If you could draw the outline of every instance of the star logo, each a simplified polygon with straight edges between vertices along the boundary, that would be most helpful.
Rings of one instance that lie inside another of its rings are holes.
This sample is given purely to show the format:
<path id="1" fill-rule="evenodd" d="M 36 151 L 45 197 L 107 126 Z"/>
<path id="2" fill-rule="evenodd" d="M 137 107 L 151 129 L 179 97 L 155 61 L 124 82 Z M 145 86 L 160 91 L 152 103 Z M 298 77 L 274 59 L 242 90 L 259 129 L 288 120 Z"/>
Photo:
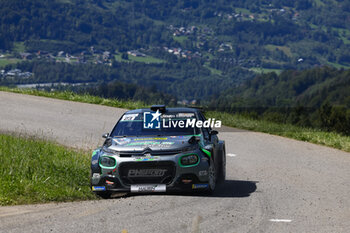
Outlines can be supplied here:
<path id="1" fill-rule="evenodd" d="M 155 113 L 148 112 L 144 112 L 144 121 L 143 128 L 146 129 L 159 129 L 161 124 L 160 125 L 160 120 L 161 112 L 160 114 L 158 109 Z"/>
<path id="2" fill-rule="evenodd" d="M 159 113 L 159 110 L 157 110 L 156 113 L 152 113 L 153 118 L 152 118 L 151 122 L 152 122 L 157 119 L 158 120 L 160 119 L 158 118 L 162 115 Z"/>

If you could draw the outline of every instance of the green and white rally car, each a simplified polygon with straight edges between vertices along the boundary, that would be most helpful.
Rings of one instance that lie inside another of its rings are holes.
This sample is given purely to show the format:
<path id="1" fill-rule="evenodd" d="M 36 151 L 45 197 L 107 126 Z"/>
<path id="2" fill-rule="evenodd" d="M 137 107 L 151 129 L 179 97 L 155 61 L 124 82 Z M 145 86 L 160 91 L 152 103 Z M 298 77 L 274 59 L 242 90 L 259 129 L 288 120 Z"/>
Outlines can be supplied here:
<path id="1" fill-rule="evenodd" d="M 91 187 L 93 192 L 104 198 L 108 198 L 114 192 L 157 192 L 180 191 L 204 191 L 210 193 L 214 191 L 217 181 L 225 179 L 226 163 L 225 142 L 218 139 L 217 132 L 211 128 L 220 126 L 222 122 L 206 120 L 200 110 L 192 108 L 167 108 L 163 105 L 157 105 L 147 109 L 139 109 L 126 112 L 119 120 L 111 132 L 104 135 L 105 141 L 102 147 L 95 150 L 92 155 L 91 166 Z"/>

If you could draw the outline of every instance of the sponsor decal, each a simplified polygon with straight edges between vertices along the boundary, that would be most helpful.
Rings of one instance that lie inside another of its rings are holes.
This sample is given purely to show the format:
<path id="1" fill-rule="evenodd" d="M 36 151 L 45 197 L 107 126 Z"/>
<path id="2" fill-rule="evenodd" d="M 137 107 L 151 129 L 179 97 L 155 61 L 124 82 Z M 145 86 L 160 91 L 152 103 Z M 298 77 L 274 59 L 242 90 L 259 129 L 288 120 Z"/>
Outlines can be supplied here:
<path id="1" fill-rule="evenodd" d="M 201 170 L 203 171 L 199 171 L 199 176 L 207 176 L 208 174 L 207 170 Z"/>
<path id="2" fill-rule="evenodd" d="M 190 118 L 195 116 L 195 114 L 193 113 L 179 113 L 178 112 L 177 117 L 182 118 L 180 117 L 186 118 Z"/>
<path id="3" fill-rule="evenodd" d="M 106 189 L 106 187 L 104 186 L 92 186 L 92 191 L 105 191 Z"/>
<path id="4" fill-rule="evenodd" d="M 137 161 L 152 161 L 159 160 L 160 158 L 160 156 L 138 156 L 134 157 L 134 160 Z"/>
<path id="5" fill-rule="evenodd" d="M 99 149 L 97 149 L 93 151 L 92 156 L 93 157 L 98 153 Z"/>
<path id="6" fill-rule="evenodd" d="M 164 175 L 167 170 L 165 169 L 130 169 L 128 172 L 128 177 L 160 177 L 164 176 Z"/>
<path id="7" fill-rule="evenodd" d="M 134 121 L 135 119 L 139 114 L 127 114 L 123 116 L 121 120 L 121 122 L 124 121 Z"/>
<path id="8" fill-rule="evenodd" d="M 167 140 L 169 138 L 151 138 L 154 140 Z"/>
<path id="9" fill-rule="evenodd" d="M 192 189 L 204 189 L 209 187 L 209 185 L 207 184 L 193 184 L 192 187 Z"/>
<path id="10" fill-rule="evenodd" d="M 129 146 L 136 146 L 151 145 L 156 145 L 161 143 L 162 142 L 152 141 L 143 141 L 139 142 L 133 142 L 126 145 Z"/>
<path id="11" fill-rule="evenodd" d="M 164 114 L 163 113 L 162 118 L 174 118 L 177 116 L 175 115 Z"/>
<path id="12" fill-rule="evenodd" d="M 131 192 L 166 192 L 166 185 L 164 184 L 150 184 L 146 185 L 131 185 Z"/>
<path id="13" fill-rule="evenodd" d="M 132 140 L 129 138 L 114 138 L 113 141 L 118 144 L 120 145 L 124 145 L 130 142 Z"/>
<path id="14" fill-rule="evenodd" d="M 219 120 L 215 120 L 215 118 L 211 119 L 211 118 L 205 121 L 197 120 L 194 113 L 179 113 L 175 115 L 177 116 L 172 118 L 172 115 L 162 115 L 158 109 L 156 113 L 148 112 L 144 112 L 144 116 L 143 129 L 151 129 L 170 128 L 220 128 L 223 123 Z"/>
<path id="15" fill-rule="evenodd" d="M 160 114 L 158 109 L 156 113 L 146 112 L 144 112 L 144 125 L 143 123 L 144 129 L 159 129 L 161 127 L 160 120 L 161 112 Z"/>
<path id="16" fill-rule="evenodd" d="M 210 117 L 208 120 L 204 121 L 198 120 L 194 118 L 189 118 L 185 120 L 174 120 L 170 119 L 166 121 L 164 119 L 162 122 L 162 127 L 165 128 L 190 128 L 190 127 L 193 128 L 195 127 L 200 128 L 220 128 L 222 124 L 220 120 L 215 120 L 215 118 L 211 119 Z"/>
<path id="17" fill-rule="evenodd" d="M 133 140 L 135 141 L 150 140 L 166 140 L 169 138 L 162 138 L 158 137 L 160 138 L 157 137 L 155 138 L 137 138 Z"/>
<path id="18" fill-rule="evenodd" d="M 159 147 L 169 147 L 169 146 L 174 144 L 174 142 L 167 142 L 151 141 L 141 141 L 139 142 L 133 142 L 126 145 L 129 146 L 146 146 L 151 145 Z"/>
<path id="19" fill-rule="evenodd" d="M 157 148 L 164 149 L 164 148 L 168 148 L 173 144 L 159 144 L 154 146 Z"/>
<path id="20" fill-rule="evenodd" d="M 175 143 L 173 142 L 163 142 L 160 144 L 165 145 L 173 145 Z"/>
<path id="21" fill-rule="evenodd" d="M 203 148 L 200 149 L 204 152 L 204 153 L 210 157 L 211 157 L 211 152 Z"/>

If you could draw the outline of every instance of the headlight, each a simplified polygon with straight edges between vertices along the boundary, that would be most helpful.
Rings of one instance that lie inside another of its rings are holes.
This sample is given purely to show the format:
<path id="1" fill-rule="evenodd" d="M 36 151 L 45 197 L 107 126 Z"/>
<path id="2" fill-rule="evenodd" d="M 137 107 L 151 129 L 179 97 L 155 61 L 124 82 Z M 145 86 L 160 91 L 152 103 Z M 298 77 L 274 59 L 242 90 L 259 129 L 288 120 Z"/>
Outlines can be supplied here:
<path id="1" fill-rule="evenodd" d="M 100 159 L 100 166 L 103 168 L 108 168 L 112 169 L 116 167 L 116 160 L 114 158 L 106 156 L 102 156 Z"/>
<path id="2" fill-rule="evenodd" d="M 194 166 L 198 164 L 199 163 L 199 159 L 197 155 L 193 154 L 189 154 L 191 155 L 185 155 L 181 157 L 180 158 L 179 163 L 180 161 L 180 166 L 186 167 L 189 166 Z"/>

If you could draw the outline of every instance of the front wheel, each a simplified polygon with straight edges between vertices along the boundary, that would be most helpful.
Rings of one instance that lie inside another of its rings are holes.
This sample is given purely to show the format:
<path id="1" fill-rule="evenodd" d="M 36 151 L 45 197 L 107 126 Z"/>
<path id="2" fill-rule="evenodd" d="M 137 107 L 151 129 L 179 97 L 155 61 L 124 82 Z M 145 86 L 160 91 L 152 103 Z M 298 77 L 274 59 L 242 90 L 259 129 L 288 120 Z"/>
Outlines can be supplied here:
<path id="1" fill-rule="evenodd" d="M 218 179 L 219 183 L 223 183 L 225 181 L 226 177 L 226 154 L 225 147 L 223 147 L 222 153 L 220 157 L 219 156 L 219 161 L 218 166 L 220 170 L 219 169 L 218 175 Z"/>
<path id="2" fill-rule="evenodd" d="M 209 172 L 208 176 L 209 174 L 209 186 L 207 192 L 208 194 L 212 194 L 214 191 L 216 187 L 217 175 L 214 162 L 211 159 L 209 169 L 208 173 Z"/>

